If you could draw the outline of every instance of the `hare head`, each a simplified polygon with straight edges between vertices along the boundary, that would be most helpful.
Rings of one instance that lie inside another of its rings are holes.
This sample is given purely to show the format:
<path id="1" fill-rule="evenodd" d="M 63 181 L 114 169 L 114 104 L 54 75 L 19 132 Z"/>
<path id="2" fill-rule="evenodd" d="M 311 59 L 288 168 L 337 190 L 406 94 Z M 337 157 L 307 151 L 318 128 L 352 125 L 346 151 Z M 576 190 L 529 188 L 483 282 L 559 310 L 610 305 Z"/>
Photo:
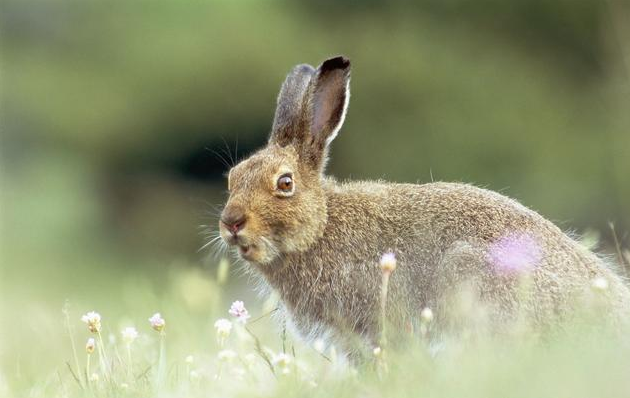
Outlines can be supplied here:
<path id="1" fill-rule="evenodd" d="M 247 159 L 239 163 L 228 172 L 228 183 L 229 197 L 221 216 L 219 224 L 221 236 L 229 245 L 238 247 L 240 256 L 250 262 L 262 265 L 270 263 L 281 254 L 304 250 L 322 235 L 327 221 L 326 199 L 323 188 L 323 173 L 327 159 L 328 147 L 341 127 L 347 109 L 349 97 L 350 62 L 343 57 L 337 57 L 325 61 L 316 70 L 308 65 L 297 65 L 288 75 L 280 90 L 271 134 L 267 145 Z"/>

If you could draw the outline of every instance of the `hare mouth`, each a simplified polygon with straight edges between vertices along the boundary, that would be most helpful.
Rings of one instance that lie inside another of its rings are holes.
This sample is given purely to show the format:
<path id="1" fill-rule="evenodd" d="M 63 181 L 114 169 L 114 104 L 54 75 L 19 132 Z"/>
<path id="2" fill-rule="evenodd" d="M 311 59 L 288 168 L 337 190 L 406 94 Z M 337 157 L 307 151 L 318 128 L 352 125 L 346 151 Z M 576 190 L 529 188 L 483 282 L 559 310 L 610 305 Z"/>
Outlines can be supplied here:
<path id="1" fill-rule="evenodd" d="M 244 245 L 242 244 L 238 246 L 238 247 L 240 255 L 246 259 L 250 257 L 253 253 L 254 249 L 254 245 Z"/>

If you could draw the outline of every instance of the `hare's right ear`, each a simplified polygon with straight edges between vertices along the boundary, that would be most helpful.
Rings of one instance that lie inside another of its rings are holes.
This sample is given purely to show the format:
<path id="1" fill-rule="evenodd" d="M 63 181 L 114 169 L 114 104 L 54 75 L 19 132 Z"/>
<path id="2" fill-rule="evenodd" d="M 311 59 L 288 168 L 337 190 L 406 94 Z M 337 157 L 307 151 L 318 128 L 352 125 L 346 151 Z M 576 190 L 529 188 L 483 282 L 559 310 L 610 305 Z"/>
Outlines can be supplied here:
<path id="1" fill-rule="evenodd" d="M 277 105 L 271 135 L 268 143 L 283 146 L 302 141 L 308 132 L 307 121 L 305 117 L 306 97 L 306 93 L 312 77 L 315 73 L 315 69 L 311 66 L 306 64 L 302 64 L 294 67 L 287 76 L 282 86 L 277 99 Z"/>
<path id="2" fill-rule="evenodd" d="M 342 55 L 325 61 L 315 70 L 308 65 L 299 65 L 295 67 L 285 80 L 280 93 L 272 131 L 269 143 L 284 146 L 292 144 L 296 147 L 303 162 L 317 170 L 323 171 L 327 157 L 329 144 L 336 136 L 343 123 L 349 99 L 350 61 Z"/>

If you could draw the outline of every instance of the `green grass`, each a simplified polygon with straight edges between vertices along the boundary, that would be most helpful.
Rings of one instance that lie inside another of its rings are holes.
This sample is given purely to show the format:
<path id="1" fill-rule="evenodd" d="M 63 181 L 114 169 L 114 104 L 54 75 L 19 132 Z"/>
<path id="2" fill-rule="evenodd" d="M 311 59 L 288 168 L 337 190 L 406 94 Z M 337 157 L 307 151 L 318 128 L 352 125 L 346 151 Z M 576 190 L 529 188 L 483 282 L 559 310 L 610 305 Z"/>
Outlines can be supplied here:
<path id="1" fill-rule="evenodd" d="M 145 275 L 126 276 L 126 281 L 112 270 L 94 278 L 91 294 L 72 295 L 71 301 L 56 308 L 57 303 L 38 299 L 36 294 L 19 306 L 3 305 L 4 320 L 15 319 L 15 333 L 3 331 L 2 370 L 0 374 L 0 397 L 193 397 L 257 396 L 448 397 L 630 397 L 630 349 L 615 339 L 577 329 L 562 338 L 541 342 L 525 334 L 511 339 L 472 338 L 445 343 L 437 355 L 431 355 L 425 342 L 418 340 L 400 350 L 387 350 L 378 360 L 355 369 L 335 355 L 335 349 L 310 346 L 283 332 L 282 326 L 268 314 L 276 305 L 273 298 L 262 302 L 234 277 L 226 278 L 226 263 L 211 272 L 176 263 L 162 270 L 168 277 L 155 279 Z M 103 351 L 110 365 L 102 366 L 98 335 L 91 333 L 80 318 L 88 310 L 97 310 L 102 316 Z M 244 327 L 228 314 L 230 302 L 242 297 L 252 316 Z M 230 335 L 221 342 L 213 324 L 220 318 L 231 319 L 233 326 Z M 167 321 L 163 336 L 151 328 L 148 318 L 159 310 Z M 136 327 L 140 336 L 129 345 L 129 356 L 120 331 L 129 326 Z M 97 349 L 91 354 L 86 354 L 85 343 L 89 337 L 96 337 Z M 91 369 L 85 374 L 88 355 Z M 77 356 L 75 360 L 71 342 L 76 346 Z M 160 354 L 161 338 L 165 350 Z M 279 356 L 284 351 L 289 357 Z"/>

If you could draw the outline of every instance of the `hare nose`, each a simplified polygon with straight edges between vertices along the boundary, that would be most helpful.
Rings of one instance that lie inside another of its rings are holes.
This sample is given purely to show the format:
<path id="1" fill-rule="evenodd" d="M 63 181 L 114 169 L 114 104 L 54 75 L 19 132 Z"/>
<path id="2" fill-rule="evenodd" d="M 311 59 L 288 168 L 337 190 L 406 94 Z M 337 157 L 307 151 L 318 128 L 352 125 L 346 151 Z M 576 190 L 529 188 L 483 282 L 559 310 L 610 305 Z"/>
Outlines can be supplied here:
<path id="1" fill-rule="evenodd" d="M 240 211 L 232 209 L 225 209 L 221 217 L 221 221 L 233 235 L 236 235 L 239 231 L 243 229 L 246 221 L 246 218 L 244 213 Z"/>

